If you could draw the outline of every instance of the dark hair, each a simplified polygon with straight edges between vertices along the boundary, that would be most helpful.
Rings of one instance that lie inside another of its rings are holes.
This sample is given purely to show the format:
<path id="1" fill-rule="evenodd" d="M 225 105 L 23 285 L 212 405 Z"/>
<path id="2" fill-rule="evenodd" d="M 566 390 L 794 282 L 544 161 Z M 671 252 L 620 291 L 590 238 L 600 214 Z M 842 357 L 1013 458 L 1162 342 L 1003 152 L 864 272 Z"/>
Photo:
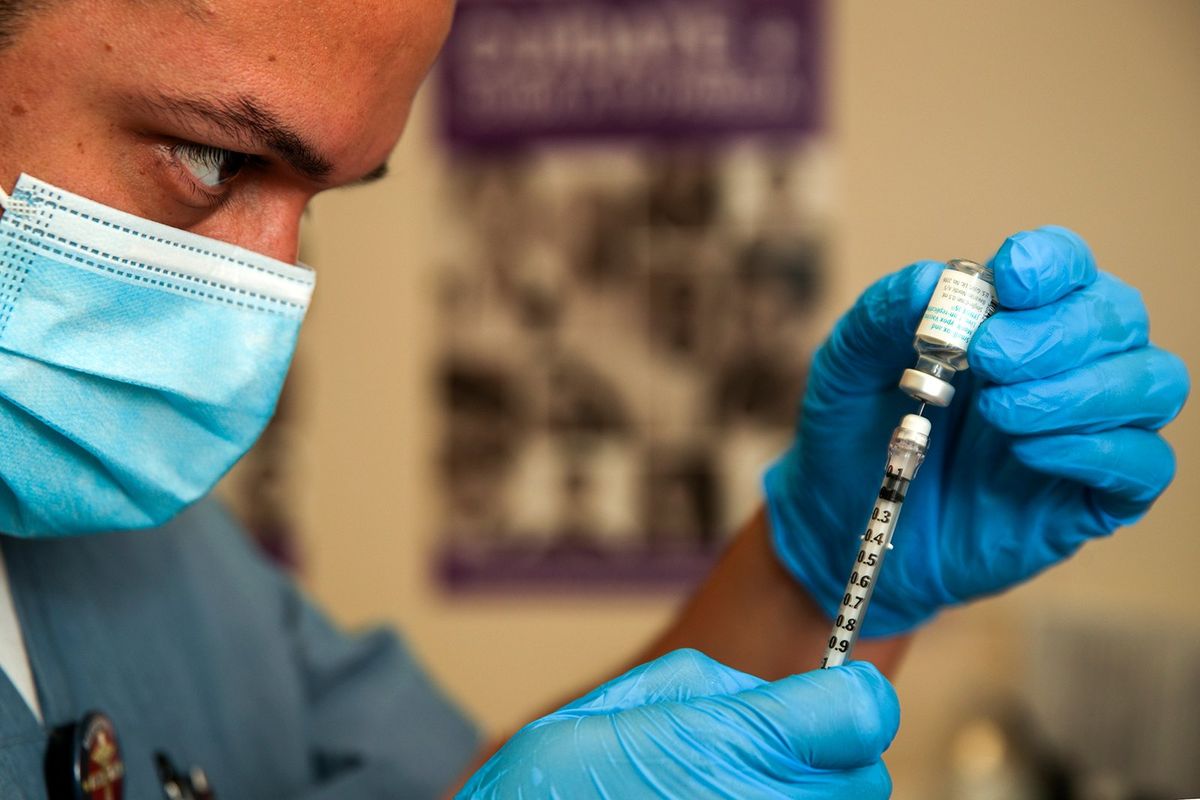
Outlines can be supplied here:
<path id="1" fill-rule="evenodd" d="M 20 32 L 29 16 L 50 4 L 51 0 L 0 0 L 0 48 L 6 47 L 13 42 Z"/>
<path id="2" fill-rule="evenodd" d="M 0 49 L 7 47 L 19 37 L 29 20 L 36 15 L 63 1 L 61 0 L 0 0 Z M 203 9 L 207 6 L 202 0 L 171 0 L 177 2 L 191 14 L 199 18 L 203 18 Z M 138 0 L 141 4 L 148 5 L 153 0 Z"/>

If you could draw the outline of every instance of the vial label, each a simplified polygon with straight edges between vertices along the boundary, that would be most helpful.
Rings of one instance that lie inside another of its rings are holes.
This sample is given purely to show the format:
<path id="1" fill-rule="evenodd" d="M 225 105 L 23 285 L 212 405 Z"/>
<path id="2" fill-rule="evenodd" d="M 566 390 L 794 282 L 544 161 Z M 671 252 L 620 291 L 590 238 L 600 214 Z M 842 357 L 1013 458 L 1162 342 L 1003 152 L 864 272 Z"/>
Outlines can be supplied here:
<path id="1" fill-rule="evenodd" d="M 995 311 L 997 306 L 994 287 L 985 280 L 953 269 L 947 269 L 942 272 L 933 295 L 916 332 L 918 338 L 965 351 L 978 326 Z"/>

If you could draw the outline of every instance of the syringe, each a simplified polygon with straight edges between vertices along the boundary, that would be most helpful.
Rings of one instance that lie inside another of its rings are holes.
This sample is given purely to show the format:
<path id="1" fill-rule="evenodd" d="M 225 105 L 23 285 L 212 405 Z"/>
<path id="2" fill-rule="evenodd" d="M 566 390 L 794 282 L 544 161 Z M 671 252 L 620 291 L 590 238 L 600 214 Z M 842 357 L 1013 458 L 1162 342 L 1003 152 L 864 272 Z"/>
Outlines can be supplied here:
<path id="1" fill-rule="evenodd" d="M 904 416 L 892 436 L 889 446 L 884 478 L 858 551 L 854 566 L 837 612 L 821 668 L 841 665 L 849 658 L 860 631 L 885 554 L 892 547 L 891 540 L 910 482 L 914 478 L 927 450 L 931 426 L 928 420 L 916 414 L 909 414 Z"/>
<path id="2" fill-rule="evenodd" d="M 967 348 L 978 327 L 998 308 L 991 269 L 971 261 L 958 259 L 947 262 L 916 332 L 913 346 L 919 355 L 915 367 L 904 371 L 899 388 L 922 404 L 917 414 L 904 415 L 889 444 L 885 475 L 836 616 L 821 668 L 837 666 L 848 660 L 859 635 L 880 568 L 891 541 L 908 488 L 927 451 L 931 424 L 923 415 L 926 403 L 941 407 L 949 405 L 956 391 L 950 382 L 958 371 L 967 369 Z"/>

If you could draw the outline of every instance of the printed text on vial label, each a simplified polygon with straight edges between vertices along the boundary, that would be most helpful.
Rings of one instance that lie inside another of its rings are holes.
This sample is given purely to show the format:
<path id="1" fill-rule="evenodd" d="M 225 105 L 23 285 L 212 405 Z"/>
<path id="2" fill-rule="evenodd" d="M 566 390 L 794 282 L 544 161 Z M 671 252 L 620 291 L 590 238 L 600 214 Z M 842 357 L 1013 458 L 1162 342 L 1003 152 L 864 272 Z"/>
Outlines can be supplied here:
<path id="1" fill-rule="evenodd" d="M 991 286 L 981 279 L 947 270 L 940 277 L 932 299 L 917 330 L 917 336 L 943 342 L 948 346 L 965 350 L 976 329 L 992 313 L 994 300 Z"/>

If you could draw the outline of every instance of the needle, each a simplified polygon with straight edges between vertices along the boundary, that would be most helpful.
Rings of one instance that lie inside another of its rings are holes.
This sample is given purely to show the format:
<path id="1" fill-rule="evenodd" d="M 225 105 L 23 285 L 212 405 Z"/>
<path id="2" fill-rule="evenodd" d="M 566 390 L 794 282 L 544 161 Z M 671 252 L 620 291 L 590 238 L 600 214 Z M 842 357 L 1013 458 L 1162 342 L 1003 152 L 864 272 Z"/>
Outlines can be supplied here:
<path id="1" fill-rule="evenodd" d="M 917 416 L 922 416 L 926 406 L 926 402 L 921 402 L 919 409 L 918 408 Z"/>

